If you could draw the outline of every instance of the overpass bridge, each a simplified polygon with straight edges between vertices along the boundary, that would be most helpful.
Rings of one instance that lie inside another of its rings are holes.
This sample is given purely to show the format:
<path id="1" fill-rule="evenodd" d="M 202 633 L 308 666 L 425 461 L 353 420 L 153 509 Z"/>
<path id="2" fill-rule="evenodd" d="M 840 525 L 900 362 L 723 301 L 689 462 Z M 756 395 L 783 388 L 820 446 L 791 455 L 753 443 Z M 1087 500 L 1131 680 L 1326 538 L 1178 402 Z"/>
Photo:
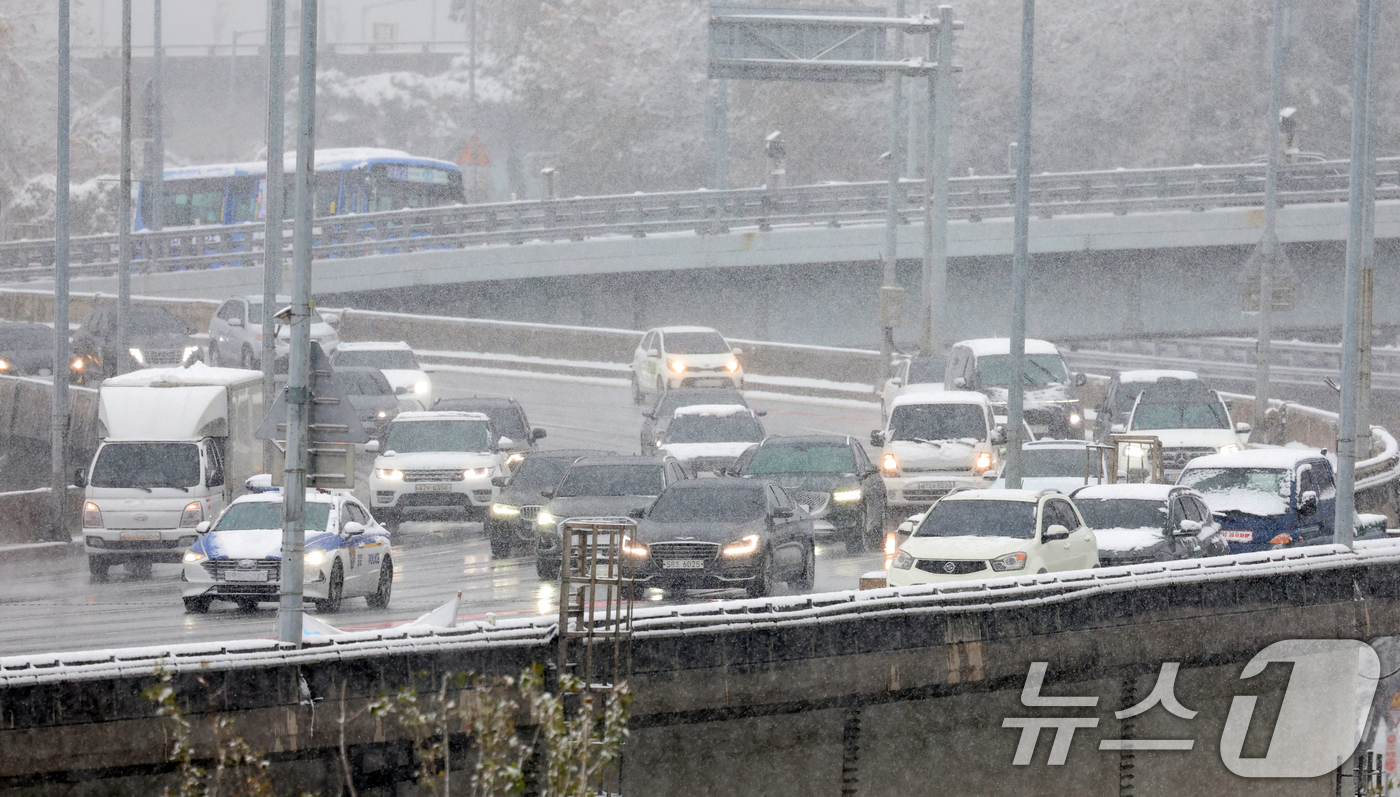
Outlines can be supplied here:
<path id="1" fill-rule="evenodd" d="M 393 311 L 407 307 L 447 315 L 633 328 L 701 319 L 738 337 L 846 345 L 876 341 L 874 316 L 889 190 L 884 182 L 680 192 L 446 207 L 320 220 L 313 291 L 324 300 Z M 1253 319 L 1240 313 L 1241 268 L 1262 234 L 1263 165 L 1246 164 L 1035 175 L 1033 179 L 1031 334 L 1057 339 L 1144 335 L 1240 335 L 1253 330 Z M 1288 165 L 1281 179 L 1279 233 L 1299 278 L 1296 309 L 1275 319 L 1279 331 L 1337 326 L 1346 227 L 1347 161 Z M 1010 176 L 954 178 L 950 189 L 948 329 L 957 337 L 1004 334 L 1012 225 Z M 135 233 L 133 290 L 146 295 L 211 298 L 261 291 L 262 228 L 243 225 Z M 899 279 L 909 289 L 919 288 L 924 183 L 905 180 L 897 195 Z M 53 241 L 0 243 L 0 278 L 8 288 L 51 286 Z M 73 240 L 72 290 L 115 292 L 116 235 Z M 1400 259 L 1400 158 L 1378 162 L 1377 264 Z M 1400 323 L 1400 308 L 1377 306 L 1377 324 Z M 1378 292 L 1391 291 L 1394 269 L 1377 268 Z M 905 330 L 917 330 L 910 301 Z"/>

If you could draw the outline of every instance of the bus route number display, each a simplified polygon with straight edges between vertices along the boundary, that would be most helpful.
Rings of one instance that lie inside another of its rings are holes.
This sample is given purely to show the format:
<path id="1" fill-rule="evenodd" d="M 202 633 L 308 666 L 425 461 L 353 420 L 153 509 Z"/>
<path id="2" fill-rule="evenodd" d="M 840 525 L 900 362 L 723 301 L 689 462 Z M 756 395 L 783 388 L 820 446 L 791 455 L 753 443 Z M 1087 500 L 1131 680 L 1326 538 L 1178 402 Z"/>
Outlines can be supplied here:
<path id="1" fill-rule="evenodd" d="M 447 185 L 449 181 L 449 174 L 443 170 L 424 167 L 391 164 L 387 166 L 387 176 L 391 179 L 412 182 Z"/>

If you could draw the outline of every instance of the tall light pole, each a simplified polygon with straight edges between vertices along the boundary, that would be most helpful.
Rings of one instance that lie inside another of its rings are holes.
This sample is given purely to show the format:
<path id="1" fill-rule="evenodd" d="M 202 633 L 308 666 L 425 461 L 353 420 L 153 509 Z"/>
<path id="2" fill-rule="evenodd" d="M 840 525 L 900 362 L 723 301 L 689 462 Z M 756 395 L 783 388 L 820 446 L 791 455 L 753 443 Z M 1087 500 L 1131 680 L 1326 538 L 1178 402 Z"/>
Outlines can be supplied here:
<path id="1" fill-rule="evenodd" d="M 1007 488 L 1018 489 L 1022 486 L 1022 444 L 1024 408 L 1024 373 L 1027 301 L 1030 157 L 1033 72 L 1034 0 L 1023 0 L 1023 14 L 1020 59 L 1018 134 L 1015 156 L 1016 163 L 1012 270 L 1012 331 L 1010 341 L 1010 351 L 1012 370 L 1008 392 L 1007 437 L 1005 475 Z"/>
<path id="2" fill-rule="evenodd" d="M 1268 142 L 1264 203 L 1265 215 L 1264 231 L 1260 246 L 1259 313 L 1259 327 L 1256 354 L 1255 427 L 1263 429 L 1268 407 L 1270 387 L 1270 376 L 1274 269 L 1278 261 L 1279 245 L 1276 232 L 1277 202 L 1277 181 L 1280 162 L 1280 145 L 1283 67 L 1283 37 L 1286 21 L 1285 0 L 1276 0 L 1272 24 L 1272 63 L 1270 83 Z"/>
<path id="3" fill-rule="evenodd" d="M 118 209 L 118 298 L 117 333 L 118 371 L 124 370 L 129 343 L 129 322 L 131 279 L 131 217 L 132 75 L 132 0 L 122 0 L 122 35 L 121 140 Z"/>
<path id="4" fill-rule="evenodd" d="M 53 520 L 52 533 L 55 540 L 67 540 L 70 533 L 65 524 L 67 484 L 66 461 L 67 424 L 68 420 L 69 287 L 70 126 L 71 122 L 70 85 L 71 36 L 70 27 L 70 0 L 58 0 L 58 96 L 57 101 L 54 331 L 54 353 L 51 425 L 51 492 Z"/>
<path id="5" fill-rule="evenodd" d="M 266 30 L 268 67 L 266 166 L 264 189 L 265 201 L 262 334 L 260 360 L 263 377 L 263 406 L 270 409 L 275 397 L 275 380 L 276 336 L 272 315 L 275 311 L 276 296 L 281 286 L 283 262 L 284 196 L 284 82 L 286 31 L 286 0 L 269 0 Z M 270 470 L 273 462 L 273 443 L 269 440 L 264 446 L 264 468 Z"/>
<path id="6" fill-rule="evenodd" d="M 151 217 L 147 224 L 150 229 L 159 230 L 163 228 L 164 197 L 163 190 L 163 178 L 165 155 L 163 136 L 163 63 L 162 0 L 154 0 L 153 12 L 152 139 L 153 162 L 149 170 L 147 188 L 152 192 Z"/>
<path id="7" fill-rule="evenodd" d="M 890 295 L 890 301 L 902 306 L 902 301 L 896 301 L 894 297 L 900 296 L 897 277 L 897 245 L 899 218 L 899 183 L 902 172 L 901 145 L 904 132 L 901 126 L 903 99 L 903 76 L 896 71 L 892 76 L 893 89 L 890 128 L 890 147 L 887 163 L 888 191 L 881 288 L 882 296 Z M 881 360 L 877 375 L 877 384 L 882 383 L 889 373 L 894 345 L 894 328 L 901 320 L 892 316 L 894 307 L 886 308 L 882 301 L 880 322 L 881 330 Z M 894 45 L 893 60 L 902 60 L 904 56 L 904 32 L 896 27 L 893 33 Z M 903 17 L 905 13 L 905 0 L 897 0 L 895 17 Z"/>
<path id="8" fill-rule="evenodd" d="M 938 23 L 936 31 L 929 36 L 929 59 L 937 64 L 937 71 L 928 81 L 929 128 L 932 134 L 928 144 L 928 168 L 926 176 L 926 189 L 922 311 L 923 323 L 922 354 L 927 357 L 941 354 L 946 344 L 944 328 L 947 300 L 947 228 L 949 177 L 949 138 L 951 130 L 953 75 L 952 52 L 953 32 L 962 25 L 954 21 L 952 6 L 942 5 L 937 8 Z"/>

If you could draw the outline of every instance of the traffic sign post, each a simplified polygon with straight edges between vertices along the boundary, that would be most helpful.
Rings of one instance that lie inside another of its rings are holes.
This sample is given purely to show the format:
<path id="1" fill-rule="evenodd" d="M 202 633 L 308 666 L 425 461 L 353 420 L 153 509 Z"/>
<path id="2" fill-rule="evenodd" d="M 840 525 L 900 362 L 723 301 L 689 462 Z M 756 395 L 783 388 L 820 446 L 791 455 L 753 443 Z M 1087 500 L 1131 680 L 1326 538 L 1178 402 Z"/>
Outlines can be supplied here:
<path id="1" fill-rule="evenodd" d="M 354 407 L 336 381 L 328 358 L 320 346 L 312 342 L 309 395 L 309 417 L 307 426 L 305 479 L 307 488 L 350 489 L 354 487 L 354 444 L 368 442 L 370 438 L 361 423 Z M 286 425 L 289 387 L 275 399 L 256 435 L 258 439 L 285 442 L 288 438 Z M 284 484 L 285 448 L 278 445 L 271 477 L 276 487 Z"/>

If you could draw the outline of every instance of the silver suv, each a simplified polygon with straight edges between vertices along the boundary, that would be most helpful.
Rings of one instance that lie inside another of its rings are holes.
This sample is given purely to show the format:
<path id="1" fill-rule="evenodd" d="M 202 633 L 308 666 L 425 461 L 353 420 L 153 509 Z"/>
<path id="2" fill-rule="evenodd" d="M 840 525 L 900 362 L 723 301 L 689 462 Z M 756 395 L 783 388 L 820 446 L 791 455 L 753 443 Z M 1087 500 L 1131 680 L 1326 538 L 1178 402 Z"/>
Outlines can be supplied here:
<path id="1" fill-rule="evenodd" d="M 218 366 L 260 369 L 264 320 L 262 296 L 241 296 L 227 299 L 209 320 L 209 350 L 211 364 Z M 340 343 L 336 330 L 313 308 L 312 315 L 311 339 L 319 343 L 328 356 L 334 354 Z M 283 361 L 288 355 L 290 344 L 290 329 L 274 322 L 276 332 L 275 353 L 277 361 Z M 290 296 L 277 296 L 278 307 L 273 309 L 273 313 L 291 303 Z"/>

